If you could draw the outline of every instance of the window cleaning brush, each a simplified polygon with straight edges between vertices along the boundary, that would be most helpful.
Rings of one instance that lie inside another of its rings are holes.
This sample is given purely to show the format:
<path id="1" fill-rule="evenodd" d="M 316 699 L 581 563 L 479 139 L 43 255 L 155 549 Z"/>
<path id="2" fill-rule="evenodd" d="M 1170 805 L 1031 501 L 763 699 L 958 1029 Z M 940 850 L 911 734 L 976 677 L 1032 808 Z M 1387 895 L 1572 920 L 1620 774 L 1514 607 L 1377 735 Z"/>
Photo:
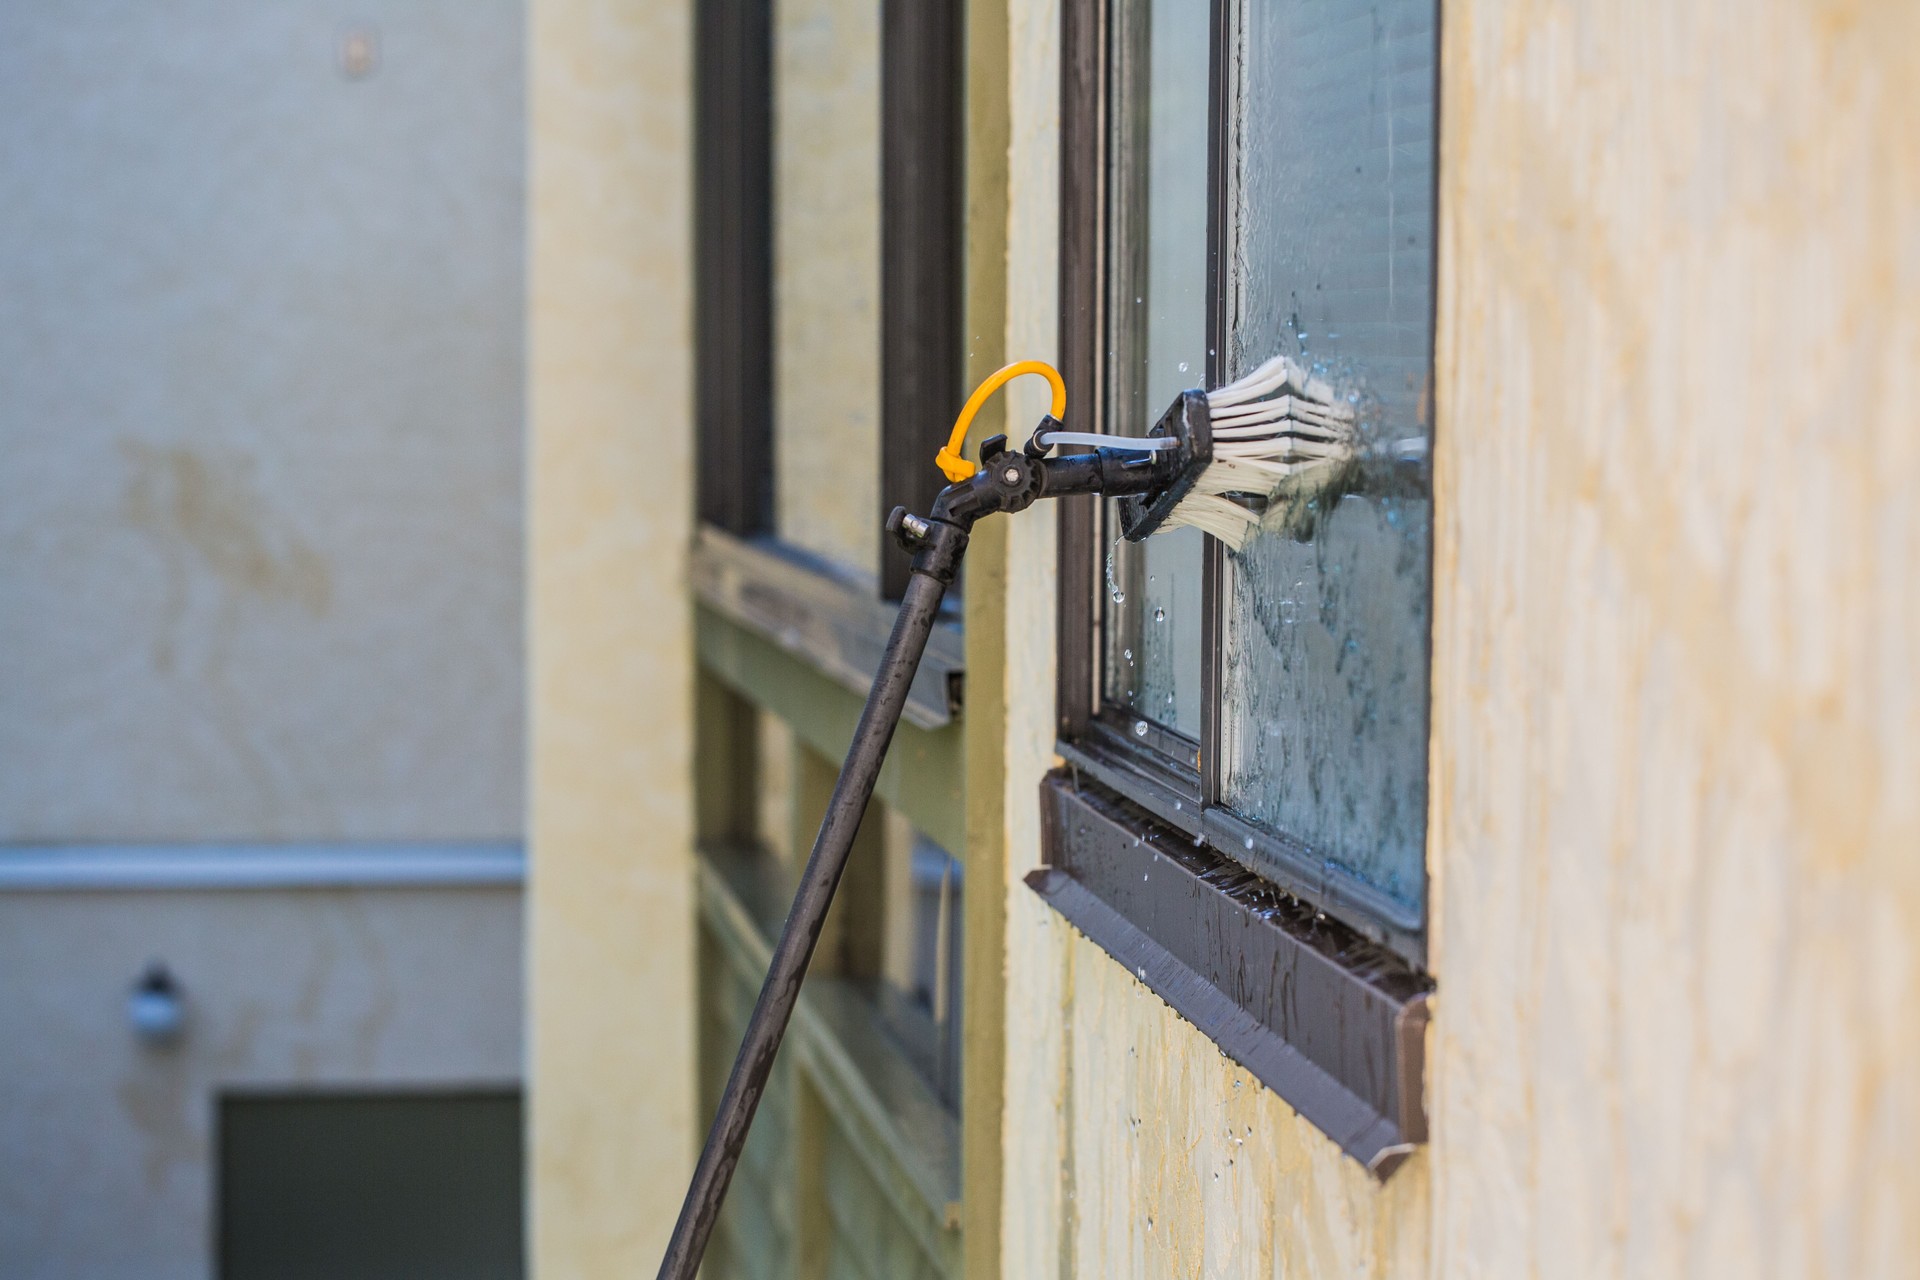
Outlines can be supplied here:
<path id="1" fill-rule="evenodd" d="M 1314 376 L 1291 357 L 1279 354 L 1238 380 L 1210 391 L 1184 391 L 1145 438 L 1132 444 L 1170 440 L 1179 452 L 1176 481 L 1158 493 L 1122 499 L 1122 535 L 1137 542 L 1155 533 L 1182 526 L 1198 527 L 1238 551 L 1261 525 L 1269 505 L 1283 493 L 1293 498 L 1331 483 L 1355 454 L 1355 413 L 1324 379 Z M 1119 436 L 1101 442 L 1124 447 Z"/>

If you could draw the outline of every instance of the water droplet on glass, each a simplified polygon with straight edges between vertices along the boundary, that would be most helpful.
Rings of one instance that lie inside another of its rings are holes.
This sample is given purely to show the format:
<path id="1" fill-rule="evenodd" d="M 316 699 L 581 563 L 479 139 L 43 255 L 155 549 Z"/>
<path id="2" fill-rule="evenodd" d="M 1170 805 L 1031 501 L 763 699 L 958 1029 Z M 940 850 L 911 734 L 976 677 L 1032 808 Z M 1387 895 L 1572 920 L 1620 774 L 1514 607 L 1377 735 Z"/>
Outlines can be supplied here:
<path id="1" fill-rule="evenodd" d="M 1160 623 L 1164 623 L 1166 619 L 1166 612 L 1164 607 L 1156 607 L 1153 617 L 1155 622 Z"/>
<path id="2" fill-rule="evenodd" d="M 1132 664 L 1133 659 L 1133 655 L 1130 648 L 1123 649 L 1123 659 Z"/>
<path id="3" fill-rule="evenodd" d="M 1175 695 L 1170 691 L 1166 696 L 1165 701 L 1168 706 L 1174 705 L 1175 699 Z"/>
<path id="4" fill-rule="evenodd" d="M 1133 730 L 1136 737 L 1144 738 L 1148 732 L 1148 724 L 1143 720 L 1136 720 Z"/>
<path id="5" fill-rule="evenodd" d="M 1126 597 L 1124 592 L 1117 583 L 1115 564 L 1115 552 L 1120 542 L 1117 538 L 1113 547 L 1109 549 L 1105 562 L 1106 582 L 1112 601 L 1117 604 L 1124 603 Z"/>
<path id="6" fill-rule="evenodd" d="M 1244 839 L 1244 847 L 1250 851 L 1254 848 L 1255 842 L 1253 837 L 1250 835 Z"/>
<path id="7" fill-rule="evenodd" d="M 1184 373 L 1188 372 L 1190 363 L 1182 361 L 1178 365 L 1179 372 Z"/>

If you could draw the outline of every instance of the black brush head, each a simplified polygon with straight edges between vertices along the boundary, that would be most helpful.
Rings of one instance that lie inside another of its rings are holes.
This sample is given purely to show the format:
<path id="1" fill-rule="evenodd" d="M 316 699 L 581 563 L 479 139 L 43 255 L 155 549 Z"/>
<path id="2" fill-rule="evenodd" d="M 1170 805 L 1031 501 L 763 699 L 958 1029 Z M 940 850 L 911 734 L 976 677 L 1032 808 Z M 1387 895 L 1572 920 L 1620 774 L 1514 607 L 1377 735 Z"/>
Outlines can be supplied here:
<path id="1" fill-rule="evenodd" d="M 1140 542 L 1159 530 L 1173 510 L 1188 496 L 1201 474 L 1213 461 L 1211 418 L 1205 392 L 1193 389 L 1182 392 L 1148 433 L 1149 437 L 1171 437 L 1181 441 L 1178 448 L 1162 454 L 1160 460 L 1172 477 L 1165 486 L 1147 494 L 1120 498 L 1121 534 L 1128 541 Z"/>

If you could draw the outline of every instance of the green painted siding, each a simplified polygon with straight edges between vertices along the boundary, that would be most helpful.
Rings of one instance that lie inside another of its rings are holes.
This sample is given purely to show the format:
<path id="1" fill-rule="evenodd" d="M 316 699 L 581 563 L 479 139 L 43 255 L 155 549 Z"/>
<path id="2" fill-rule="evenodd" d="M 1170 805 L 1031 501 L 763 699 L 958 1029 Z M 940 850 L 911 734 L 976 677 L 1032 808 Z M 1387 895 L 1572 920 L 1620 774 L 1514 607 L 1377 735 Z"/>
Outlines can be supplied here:
<path id="1" fill-rule="evenodd" d="M 782 717 L 808 746 L 836 764 L 843 759 L 865 701 L 799 657 L 707 608 L 696 610 L 696 641 L 700 664 L 723 683 L 759 707 Z M 933 732 L 902 722 L 893 740 L 875 793 L 938 843 L 951 850 L 965 849 L 962 725 L 958 720 Z"/>
<path id="2" fill-rule="evenodd" d="M 816 1280 L 840 1276 L 879 1280 L 942 1280 L 959 1275 L 961 1232 L 953 1223 L 958 1192 L 958 1128 L 872 1024 L 861 1022 L 853 984 L 828 978 L 810 980 L 761 1105 L 702 1274 L 717 1280 Z M 735 888 L 711 860 L 701 867 L 700 1068 L 703 1106 L 712 1114 L 758 991 L 768 949 L 766 929 L 744 901 L 761 897 L 744 884 Z"/>

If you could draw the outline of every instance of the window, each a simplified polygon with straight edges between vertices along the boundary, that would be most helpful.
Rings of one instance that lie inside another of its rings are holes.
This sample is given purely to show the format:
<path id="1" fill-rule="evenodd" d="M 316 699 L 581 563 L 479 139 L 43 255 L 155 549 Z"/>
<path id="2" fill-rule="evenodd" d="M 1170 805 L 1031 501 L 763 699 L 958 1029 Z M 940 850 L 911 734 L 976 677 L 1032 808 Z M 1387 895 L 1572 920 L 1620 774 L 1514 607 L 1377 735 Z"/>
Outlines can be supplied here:
<path id="1" fill-rule="evenodd" d="M 1353 457 L 1297 482 L 1262 508 L 1259 532 L 1238 551 L 1187 528 L 1136 545 L 1118 541 L 1116 513 L 1088 500 L 1062 509 L 1060 747 L 1070 769 L 1046 785 L 1051 860 L 1035 886 L 1166 995 L 1196 973 L 1213 988 L 1207 1010 L 1225 1047 L 1378 1170 L 1421 1133 L 1415 1024 L 1424 1019 L 1425 851 L 1431 507 L 1429 483 L 1437 15 L 1434 0 L 1072 0 L 1065 11 L 1062 348 L 1072 403 L 1108 431 L 1143 434 L 1183 387 L 1222 385 L 1282 352 L 1310 367 L 1354 408 L 1359 430 Z M 1293 985 L 1285 1000 L 1246 978 L 1260 958 Z M 1232 1030 L 1253 1012 L 1263 1034 Z"/>
<path id="2" fill-rule="evenodd" d="M 960 4 L 867 0 L 722 0 L 698 6 L 696 94 L 702 144 L 696 175 L 696 347 L 700 512 L 702 523 L 735 536 L 770 539 L 892 599 L 905 587 L 908 557 L 881 532 L 884 516 L 896 503 L 925 511 L 941 483 L 929 464 L 961 392 Z"/>
<path id="3" fill-rule="evenodd" d="M 957 0 L 717 0 L 697 6 L 696 345 L 700 527 L 692 569 L 701 675 L 699 701 L 701 1077 L 709 1107 L 716 1102 L 881 654 L 908 574 L 908 557 L 883 536 L 884 513 L 898 503 L 925 511 L 940 483 L 930 462 L 961 392 L 960 6 Z M 758 1274 L 798 1256 L 833 1259 L 884 1237 L 889 1256 L 919 1259 L 926 1274 L 954 1274 L 958 1257 L 962 869 L 945 851 L 962 847 L 961 642 L 956 601 L 935 631 L 747 1146 L 706 1266 L 714 1275 Z"/>
<path id="4" fill-rule="evenodd" d="M 1111 317 L 1105 376 L 1109 425 L 1143 432 L 1181 390 L 1201 384 L 1207 365 L 1207 187 L 1209 0 L 1134 0 L 1116 6 L 1113 59 L 1117 108 L 1113 126 L 1107 314 Z M 1129 731 L 1148 725 L 1156 732 L 1139 735 L 1186 770 L 1196 769 L 1201 724 L 1203 653 L 1201 584 L 1206 548 L 1198 529 L 1176 529 L 1143 544 L 1109 542 L 1103 600 L 1103 710 Z M 1118 528 L 1111 504 L 1101 520 L 1104 529 Z"/>

